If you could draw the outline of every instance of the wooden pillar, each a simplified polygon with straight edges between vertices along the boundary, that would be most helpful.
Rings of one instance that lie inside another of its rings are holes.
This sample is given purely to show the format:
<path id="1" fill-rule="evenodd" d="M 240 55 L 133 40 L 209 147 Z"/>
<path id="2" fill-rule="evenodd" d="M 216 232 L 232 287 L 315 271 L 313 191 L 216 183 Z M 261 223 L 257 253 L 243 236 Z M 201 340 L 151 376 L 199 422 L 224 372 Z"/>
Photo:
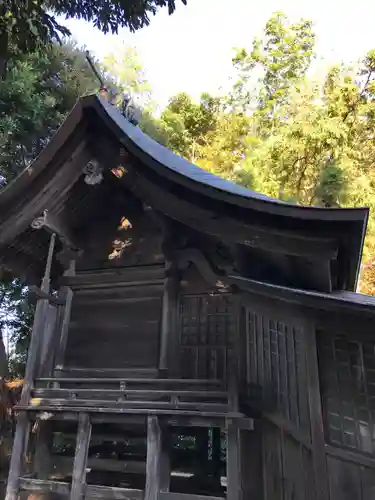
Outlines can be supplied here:
<path id="1" fill-rule="evenodd" d="M 80 413 L 79 416 L 77 437 L 75 454 L 72 477 L 72 484 L 70 496 L 70 500 L 82 500 L 86 486 L 86 476 L 88 452 L 91 435 L 91 426 L 89 413 Z"/>
<path id="2" fill-rule="evenodd" d="M 50 421 L 37 420 L 38 427 L 36 439 L 36 444 L 33 464 L 33 468 L 36 478 L 46 480 L 53 468 L 52 457 L 53 433 L 53 423 Z"/>
<path id="3" fill-rule="evenodd" d="M 240 431 L 236 425 L 232 422 L 227 425 L 227 455 L 226 459 L 227 477 L 227 500 L 241 500 L 241 483 L 240 450 Z"/>
<path id="4" fill-rule="evenodd" d="M 173 373 L 173 365 L 176 359 L 177 340 L 177 316 L 178 278 L 178 272 L 174 264 L 170 261 L 166 261 L 165 268 L 165 275 L 163 302 L 162 313 L 161 336 L 160 344 L 159 365 L 159 371 L 163 372 L 171 370 Z"/>
<path id="5" fill-rule="evenodd" d="M 306 342 L 305 341 L 307 371 L 311 429 L 312 447 L 312 458 L 314 470 L 316 489 L 316 497 L 322 500 L 328 500 L 329 498 L 327 461 L 325 451 L 325 444 L 323 422 L 321 400 L 319 377 L 318 355 L 317 351 L 316 336 L 314 325 L 310 323 L 305 325 L 304 329 Z"/>
<path id="6" fill-rule="evenodd" d="M 263 486 L 262 453 L 262 448 L 261 444 L 262 438 L 260 422 L 256 420 L 254 430 L 240 430 L 240 469 L 241 491 L 241 500 L 264 500 L 263 492 L 264 484 Z"/>
<path id="7" fill-rule="evenodd" d="M 46 311 L 49 304 L 48 299 L 38 299 L 34 317 L 34 321 L 26 366 L 23 389 L 20 400 L 21 405 L 27 405 L 29 402 L 34 379 L 38 369 L 38 364 L 40 360 L 40 349 Z M 22 474 L 24 463 L 24 458 L 27 448 L 30 425 L 28 415 L 26 411 L 21 411 L 17 420 L 16 432 L 13 447 L 7 486 L 6 500 L 16 500 L 18 496 L 19 484 L 19 479 Z M 41 291 L 48 295 L 50 287 L 50 280 L 52 261 L 54 250 L 56 237 L 54 233 L 51 238 L 46 264 L 45 273 L 41 285 Z"/>
<path id="8" fill-rule="evenodd" d="M 149 416 L 147 422 L 147 449 L 146 472 L 146 482 L 144 500 L 158 500 L 159 492 L 163 491 L 164 492 L 169 491 L 170 474 L 169 451 L 169 447 L 167 447 L 168 440 L 166 434 L 166 429 L 162 428 L 158 416 Z"/>
<path id="9" fill-rule="evenodd" d="M 211 459 L 212 467 L 212 475 L 215 486 L 219 489 L 221 485 L 221 429 L 215 426 L 212 430 L 212 461 Z"/>
<path id="10" fill-rule="evenodd" d="M 69 287 L 62 287 L 60 294 L 61 298 L 65 300 L 65 304 L 63 313 L 62 318 L 61 330 L 58 343 L 55 364 L 55 368 L 62 368 L 63 366 L 68 336 L 73 295 L 73 290 Z M 67 270 L 65 271 L 64 276 L 75 276 L 75 260 L 70 260 L 69 266 Z"/>

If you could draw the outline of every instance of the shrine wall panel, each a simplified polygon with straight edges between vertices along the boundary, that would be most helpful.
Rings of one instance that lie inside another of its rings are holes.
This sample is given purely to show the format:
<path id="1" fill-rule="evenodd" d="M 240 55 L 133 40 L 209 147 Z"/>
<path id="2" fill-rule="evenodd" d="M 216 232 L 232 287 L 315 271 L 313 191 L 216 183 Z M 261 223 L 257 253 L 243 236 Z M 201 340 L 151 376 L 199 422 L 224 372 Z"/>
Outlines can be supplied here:
<path id="1" fill-rule="evenodd" d="M 251 405 L 270 415 L 277 417 L 302 434 L 306 439 L 310 441 L 310 422 L 306 358 L 306 346 L 303 328 L 285 320 L 281 321 L 277 318 L 256 309 L 247 308 L 245 325 L 246 329 L 246 391 Z"/>
<path id="2" fill-rule="evenodd" d="M 262 433 L 263 463 L 263 472 L 265 499 L 270 500 L 318 500 L 315 495 L 315 484 L 311 450 L 281 430 L 278 426 L 268 422 L 264 422 Z"/>
<path id="3" fill-rule="evenodd" d="M 129 368 L 133 367 L 154 368 L 158 366 L 162 304 L 162 285 L 144 285 L 132 286 L 121 284 L 111 283 L 104 286 L 97 286 L 74 290 L 65 361 L 65 366 L 76 367 L 99 368 Z"/>
<path id="4" fill-rule="evenodd" d="M 180 295 L 179 307 L 179 325 L 180 341 L 181 375 L 185 378 L 227 379 L 231 364 L 234 360 L 237 325 L 236 304 L 231 294 L 223 293 L 203 293 L 199 294 Z"/>

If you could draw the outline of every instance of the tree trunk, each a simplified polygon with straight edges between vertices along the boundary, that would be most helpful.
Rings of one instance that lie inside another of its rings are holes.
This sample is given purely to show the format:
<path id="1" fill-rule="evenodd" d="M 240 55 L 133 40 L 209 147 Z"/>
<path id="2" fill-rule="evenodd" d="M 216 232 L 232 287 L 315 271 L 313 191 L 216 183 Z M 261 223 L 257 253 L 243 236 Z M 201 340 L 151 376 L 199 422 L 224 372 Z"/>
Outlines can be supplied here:
<path id="1" fill-rule="evenodd" d="M 2 334 L 0 332 L 0 378 L 5 378 L 8 374 L 8 365 L 6 352 Z"/>
<path id="2" fill-rule="evenodd" d="M 5 80 L 6 78 L 8 60 L 9 56 L 8 49 L 8 33 L 5 32 L 0 34 L 0 80 Z"/>

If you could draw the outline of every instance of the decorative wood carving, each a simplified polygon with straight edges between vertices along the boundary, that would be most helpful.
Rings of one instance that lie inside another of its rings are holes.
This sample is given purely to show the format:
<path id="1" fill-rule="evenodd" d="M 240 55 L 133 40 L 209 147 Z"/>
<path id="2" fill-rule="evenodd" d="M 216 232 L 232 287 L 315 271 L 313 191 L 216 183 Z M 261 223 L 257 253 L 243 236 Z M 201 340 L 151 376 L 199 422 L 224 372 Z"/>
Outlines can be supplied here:
<path id="1" fill-rule="evenodd" d="M 31 227 L 36 230 L 42 229 L 42 228 L 53 234 L 53 233 L 57 235 L 62 243 L 70 249 L 78 251 L 79 246 L 72 235 L 71 235 L 69 230 L 59 217 L 50 213 L 48 210 L 44 210 L 43 215 L 33 220 L 31 224 Z"/>

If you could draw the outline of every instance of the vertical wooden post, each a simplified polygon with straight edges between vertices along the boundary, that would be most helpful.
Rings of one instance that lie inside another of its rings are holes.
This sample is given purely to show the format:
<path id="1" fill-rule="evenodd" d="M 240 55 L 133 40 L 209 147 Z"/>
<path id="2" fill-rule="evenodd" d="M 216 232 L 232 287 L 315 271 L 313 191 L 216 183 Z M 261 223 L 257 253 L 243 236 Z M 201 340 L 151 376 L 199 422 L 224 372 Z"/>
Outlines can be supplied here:
<path id="1" fill-rule="evenodd" d="M 165 271 L 166 275 L 164 285 L 161 332 L 159 363 L 159 369 L 161 372 L 169 370 L 171 368 L 170 361 L 176 358 L 175 353 L 172 352 L 177 344 L 176 340 L 177 330 L 176 326 L 177 300 L 177 288 L 178 284 L 177 273 L 177 269 L 171 261 L 166 261 L 165 266 Z"/>
<path id="2" fill-rule="evenodd" d="M 80 413 L 79 416 L 77 437 L 72 478 L 72 485 L 70 497 L 71 500 L 82 500 L 86 485 L 86 475 L 88 451 L 91 435 L 91 426 L 89 414 L 85 413 Z"/>
<path id="3" fill-rule="evenodd" d="M 213 481 L 218 490 L 221 485 L 221 429 L 218 427 L 214 427 L 212 430 L 212 471 Z"/>
<path id="4" fill-rule="evenodd" d="M 56 368 L 62 368 L 64 361 L 64 359 L 68 335 L 73 295 L 73 290 L 69 287 L 63 287 L 61 291 L 61 296 L 65 301 L 64 311 L 63 315 L 60 335 L 59 342 L 57 349 L 56 359 L 55 364 Z M 75 260 L 71 260 L 68 269 L 65 271 L 64 276 L 75 276 Z"/>
<path id="5" fill-rule="evenodd" d="M 41 346 L 40 361 L 37 372 L 37 377 L 46 377 L 50 376 L 52 371 L 55 352 L 55 333 L 57 318 L 57 307 L 52 305 L 47 305 L 46 309 L 43 336 L 43 341 Z"/>
<path id="6" fill-rule="evenodd" d="M 33 469 L 35 474 L 38 479 L 48 479 L 48 476 L 53 467 L 52 458 L 53 432 L 53 425 L 51 421 L 38 420 L 38 428 L 36 440 L 36 446 L 33 463 Z M 47 499 L 48 495 L 46 495 Z"/>
<path id="7" fill-rule="evenodd" d="M 46 310 L 48 303 L 48 299 L 38 299 L 36 307 L 34 320 L 25 373 L 24 383 L 20 401 L 21 405 L 28 405 L 35 375 L 38 368 L 38 363 L 40 352 L 40 348 Z M 29 432 L 29 418 L 27 412 L 22 411 L 17 420 L 16 432 L 13 447 L 7 486 L 6 500 L 16 500 L 18 496 L 19 483 L 19 479 L 22 473 L 25 452 L 26 454 Z M 45 270 L 41 285 L 41 290 L 47 294 L 49 293 L 51 269 L 53 256 L 55 245 L 56 236 L 54 233 L 51 237 Z"/>
<path id="8" fill-rule="evenodd" d="M 169 491 L 170 472 L 169 457 L 169 450 L 166 445 L 168 441 L 164 434 L 166 430 L 161 428 L 158 416 L 149 416 L 147 422 L 147 449 L 146 472 L 146 482 L 144 500 L 158 500 L 159 491 Z"/>
<path id="9" fill-rule="evenodd" d="M 240 467 L 241 489 L 241 496 L 242 500 L 263 500 L 264 496 L 263 491 L 262 449 L 261 442 L 262 442 L 262 438 L 260 422 L 256 419 L 254 430 L 240 430 Z"/>
<path id="10" fill-rule="evenodd" d="M 170 488 L 171 468 L 171 449 L 172 445 L 171 440 L 171 436 L 168 428 L 164 426 L 161 426 L 162 438 L 162 447 L 161 451 L 160 468 L 160 492 L 169 492 Z"/>
<path id="11" fill-rule="evenodd" d="M 228 421 L 227 432 L 227 455 L 226 459 L 227 469 L 227 500 L 241 500 L 241 478 L 240 455 L 240 431 L 234 423 Z"/>
<path id="12" fill-rule="evenodd" d="M 306 323 L 304 328 L 305 336 L 308 388 L 311 429 L 312 447 L 312 457 L 314 470 L 316 489 L 316 498 L 323 500 L 329 500 L 327 461 L 326 461 L 324 433 L 322 412 L 317 351 L 316 336 L 314 325 L 310 323 Z"/>

